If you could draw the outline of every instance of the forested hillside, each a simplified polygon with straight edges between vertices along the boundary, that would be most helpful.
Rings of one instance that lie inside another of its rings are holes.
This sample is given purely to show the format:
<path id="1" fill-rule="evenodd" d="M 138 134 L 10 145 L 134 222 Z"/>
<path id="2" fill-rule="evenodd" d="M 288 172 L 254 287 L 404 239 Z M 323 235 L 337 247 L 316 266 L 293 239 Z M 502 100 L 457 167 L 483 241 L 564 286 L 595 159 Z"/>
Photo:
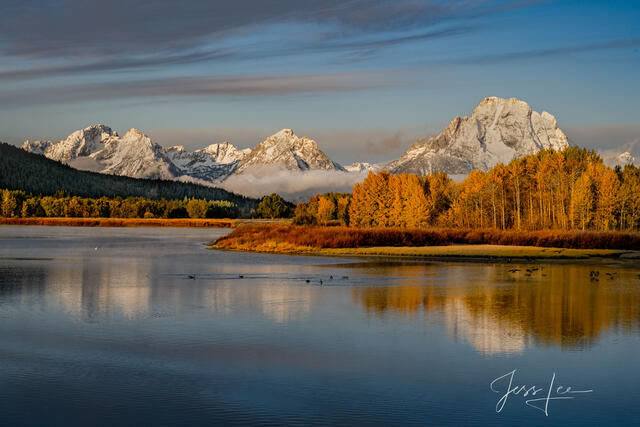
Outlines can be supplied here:
<path id="1" fill-rule="evenodd" d="M 30 153 L 5 143 L 0 143 L 0 188 L 19 190 L 36 195 L 52 195 L 57 192 L 64 192 L 70 195 L 95 198 L 104 197 L 125 197 L 136 196 L 151 199 L 166 199 L 181 200 L 185 198 L 228 201 L 236 204 L 244 215 L 257 207 L 258 201 L 217 188 L 188 183 L 173 181 L 138 179 L 77 170 L 58 162 L 48 159 L 43 156 Z"/>

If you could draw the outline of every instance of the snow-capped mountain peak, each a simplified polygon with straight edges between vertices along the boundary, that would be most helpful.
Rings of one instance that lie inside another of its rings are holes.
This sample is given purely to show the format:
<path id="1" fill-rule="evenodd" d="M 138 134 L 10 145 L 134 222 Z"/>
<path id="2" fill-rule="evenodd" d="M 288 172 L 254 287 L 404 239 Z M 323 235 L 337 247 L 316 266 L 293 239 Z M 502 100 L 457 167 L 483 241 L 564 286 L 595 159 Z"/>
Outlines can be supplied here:
<path id="1" fill-rule="evenodd" d="M 52 159 L 64 162 L 68 162 L 80 156 L 89 156 L 94 153 L 103 149 L 105 142 L 114 137 L 118 137 L 118 134 L 108 127 L 100 124 L 72 132 L 66 139 L 54 143 L 51 141 L 37 141 L 31 142 L 27 141 L 23 144 L 22 148 L 28 151 L 44 155 Z"/>
<path id="2" fill-rule="evenodd" d="M 532 110 L 526 102 L 514 98 L 508 99 L 490 97 L 482 100 L 474 109 L 470 116 L 455 117 L 441 133 L 435 136 L 419 140 L 397 160 L 388 163 L 385 168 L 394 173 L 409 172 L 423 174 L 438 172 L 445 172 L 453 175 L 466 174 L 475 169 L 486 171 L 498 163 L 507 163 L 516 158 L 535 153 L 543 149 L 551 149 L 561 150 L 569 146 L 566 135 L 558 127 L 555 117 L 548 112 L 538 113 Z"/>
<path id="3" fill-rule="evenodd" d="M 125 139 L 125 138 L 131 140 L 139 140 L 144 138 L 148 138 L 143 132 L 135 128 L 130 128 L 123 136 L 122 138 Z"/>
<path id="4" fill-rule="evenodd" d="M 239 162 L 236 172 L 241 173 L 251 169 L 276 166 L 284 169 L 304 171 L 309 170 L 344 170 L 340 165 L 334 162 L 320 150 L 316 142 L 306 137 L 298 138 L 291 129 L 285 128 L 265 139 Z"/>
<path id="5" fill-rule="evenodd" d="M 636 163 L 636 160 L 633 155 L 629 152 L 624 152 L 619 155 L 617 159 L 617 164 L 621 165 L 634 164 Z"/>
<path id="6" fill-rule="evenodd" d="M 105 173 L 135 177 L 170 179 L 176 176 L 178 170 L 168 158 L 161 146 L 151 141 L 151 139 L 142 132 L 132 127 L 121 137 L 113 137 L 106 141 L 103 149 L 90 155 L 102 168 L 101 172 Z"/>
<path id="7" fill-rule="evenodd" d="M 181 145 L 175 145 L 170 147 L 169 147 L 164 150 L 168 152 L 173 151 L 186 151 L 185 147 Z"/>
<path id="8" fill-rule="evenodd" d="M 611 167 L 619 166 L 623 167 L 626 165 L 636 165 L 637 161 L 635 157 L 629 151 L 621 152 L 623 153 L 612 151 L 614 150 L 609 150 L 601 153 L 604 163 Z"/>
<path id="9" fill-rule="evenodd" d="M 224 164 L 232 163 L 240 160 L 250 153 L 251 149 L 240 150 L 232 144 L 227 141 L 223 141 L 223 142 L 210 145 L 195 152 L 204 152 L 210 154 L 216 162 Z"/>
<path id="10" fill-rule="evenodd" d="M 355 162 L 350 165 L 344 167 L 345 170 L 349 172 L 363 173 L 364 172 L 377 172 L 382 169 L 381 165 L 377 164 L 373 164 L 366 162 Z"/>
<path id="11" fill-rule="evenodd" d="M 181 176 L 185 176 L 211 182 L 223 180 L 234 171 L 238 161 L 248 154 L 249 150 L 239 150 L 233 145 L 225 141 L 225 142 L 210 145 L 204 148 L 189 152 L 182 146 L 173 146 L 165 150 L 168 157 L 181 171 Z"/>
<path id="12" fill-rule="evenodd" d="M 25 151 L 36 154 L 44 155 L 46 151 L 53 143 L 51 140 L 37 140 L 33 141 L 25 140 L 21 147 Z"/>
<path id="13" fill-rule="evenodd" d="M 292 129 L 285 128 L 283 129 L 282 129 L 273 135 L 271 136 L 276 137 L 290 137 L 294 136 L 294 133 Z"/>

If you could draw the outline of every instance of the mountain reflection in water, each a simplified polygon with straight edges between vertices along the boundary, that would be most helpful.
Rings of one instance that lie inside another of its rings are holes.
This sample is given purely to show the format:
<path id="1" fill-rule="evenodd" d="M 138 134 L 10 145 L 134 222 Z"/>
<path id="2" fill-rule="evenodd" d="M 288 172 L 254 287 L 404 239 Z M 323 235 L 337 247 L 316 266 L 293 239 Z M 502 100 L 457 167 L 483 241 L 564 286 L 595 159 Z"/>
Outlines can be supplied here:
<path id="1" fill-rule="evenodd" d="M 497 396 L 488 388 L 492 380 L 516 368 L 521 383 L 542 385 L 555 372 L 562 384 L 595 389 L 594 394 L 567 402 L 553 402 L 553 425 L 633 425 L 639 418 L 637 361 L 640 356 L 640 267 L 617 265 L 518 265 L 467 263 L 362 262 L 355 259 L 283 256 L 206 250 L 203 245 L 228 231 L 210 229 L 107 229 L 0 226 L 0 426 L 9 425 L 295 425 L 435 425 L 538 426 L 545 417 L 516 398 L 497 416 L 495 412 Z M 593 268 L 600 272 L 598 281 L 590 280 Z"/>
<path id="2" fill-rule="evenodd" d="M 422 315 L 443 326 L 453 338 L 470 343 L 476 351 L 484 354 L 519 353 L 529 346 L 556 346 L 569 350 L 588 348 L 596 342 L 604 332 L 629 333 L 640 329 L 640 282 L 637 269 L 587 265 L 525 265 L 436 263 L 430 264 L 376 263 L 339 264 L 340 268 L 354 271 L 350 280 L 326 280 L 325 286 L 349 286 L 353 305 L 371 315 Z M 152 258 L 119 259 L 117 269 L 110 263 L 95 263 L 90 260 L 56 263 L 37 262 L 22 272 L 4 271 L 15 281 L 5 280 L 0 292 L 0 303 L 10 295 L 25 303 L 37 301 L 90 322 L 116 316 L 128 318 L 163 317 L 192 306 L 212 312 L 230 314 L 244 310 L 261 312 L 265 317 L 279 323 L 303 321 L 322 297 L 322 288 L 315 283 L 307 284 L 303 277 L 281 272 L 281 268 L 260 267 L 259 273 L 240 278 L 232 267 L 221 267 L 214 273 L 202 273 L 194 281 L 184 274 L 159 274 Z M 592 269 L 601 272 L 599 281 L 589 280 Z M 253 281 L 261 286 L 245 286 Z M 329 270 L 334 266 L 326 265 L 321 268 Z"/>

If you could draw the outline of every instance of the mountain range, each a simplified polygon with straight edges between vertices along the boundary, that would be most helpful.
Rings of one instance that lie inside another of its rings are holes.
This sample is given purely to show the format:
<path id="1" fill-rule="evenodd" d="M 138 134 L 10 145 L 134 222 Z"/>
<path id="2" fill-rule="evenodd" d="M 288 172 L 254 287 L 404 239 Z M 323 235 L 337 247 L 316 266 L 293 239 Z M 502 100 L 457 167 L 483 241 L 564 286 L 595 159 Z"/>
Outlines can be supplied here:
<path id="1" fill-rule="evenodd" d="M 558 126 L 555 117 L 546 111 L 534 112 L 526 102 L 514 98 L 508 99 L 491 97 L 483 99 L 475 108 L 470 116 L 456 117 L 437 135 L 419 139 L 399 158 L 386 163 L 374 164 L 363 162 L 344 167 L 327 156 L 313 139 L 298 136 L 290 129 L 283 129 L 265 139 L 252 149 L 240 149 L 225 141 L 191 152 L 179 145 L 164 148 L 136 129 L 130 129 L 122 136 L 105 125 L 97 125 L 76 131 L 62 141 L 25 141 L 22 148 L 79 169 L 138 178 L 184 180 L 223 186 L 230 177 L 272 174 L 276 171 L 287 171 L 301 173 L 320 171 L 350 174 L 360 177 L 369 171 L 385 169 L 392 173 L 415 173 L 423 175 L 436 172 L 445 172 L 453 176 L 464 176 L 474 169 L 486 171 L 498 163 L 507 163 L 514 159 L 546 149 L 562 150 L 570 145 L 565 134 Z M 613 162 L 631 162 L 635 161 L 629 153 L 624 153 Z"/>
<path id="2" fill-rule="evenodd" d="M 152 199 L 182 199 L 186 197 L 213 200 L 225 200 L 235 203 L 245 216 L 258 206 L 258 200 L 249 198 L 218 188 L 173 180 L 145 179 L 83 171 L 45 157 L 27 152 L 7 143 L 0 143 L 0 189 L 22 190 L 28 193 L 44 195 L 51 195 L 61 192 L 76 196 L 97 198 L 102 197 L 122 197 L 137 196 Z"/>

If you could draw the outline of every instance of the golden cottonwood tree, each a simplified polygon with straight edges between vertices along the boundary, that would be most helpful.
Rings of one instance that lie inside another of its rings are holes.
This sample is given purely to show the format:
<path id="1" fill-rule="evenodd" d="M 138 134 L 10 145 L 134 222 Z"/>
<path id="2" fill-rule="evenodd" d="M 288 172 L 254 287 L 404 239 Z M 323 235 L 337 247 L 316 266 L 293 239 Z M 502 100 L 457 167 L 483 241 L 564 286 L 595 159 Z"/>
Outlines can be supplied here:
<path id="1" fill-rule="evenodd" d="M 359 227 L 395 227 L 414 228 L 438 226 L 453 226 L 469 228 L 527 229 L 634 230 L 640 229 L 640 169 L 632 165 L 614 170 L 606 166 L 595 152 L 573 147 L 560 152 L 546 150 L 512 161 L 509 165 L 498 164 L 486 173 L 474 169 L 462 183 L 456 183 L 444 174 L 435 174 L 422 177 L 412 174 L 391 175 L 386 172 L 370 173 L 364 181 L 353 186 L 353 197 L 343 203 L 348 209 L 348 224 Z"/>

